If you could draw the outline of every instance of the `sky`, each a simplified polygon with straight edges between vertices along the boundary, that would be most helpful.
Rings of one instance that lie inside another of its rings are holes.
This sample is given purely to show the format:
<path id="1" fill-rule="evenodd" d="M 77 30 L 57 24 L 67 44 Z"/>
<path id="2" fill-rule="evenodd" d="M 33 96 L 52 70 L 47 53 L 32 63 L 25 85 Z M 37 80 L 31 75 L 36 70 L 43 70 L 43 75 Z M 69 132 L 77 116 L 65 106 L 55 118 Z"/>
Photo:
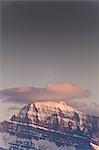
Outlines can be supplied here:
<path id="1" fill-rule="evenodd" d="M 89 89 L 91 92 L 90 102 L 94 102 L 99 103 L 99 40 L 99 1 L 90 1 L 86 2 L 84 1 L 80 2 L 76 1 L 51 2 L 37 1 L 39 2 L 27 1 L 2 1 L 1 4 L 1 30 L 2 28 L 1 42 L 2 46 L 0 51 L 1 57 L 0 67 L 1 83 L 0 89 L 13 88 L 23 86 L 46 87 L 49 82 L 61 83 L 68 82 L 76 84 L 81 86 L 82 88 Z"/>

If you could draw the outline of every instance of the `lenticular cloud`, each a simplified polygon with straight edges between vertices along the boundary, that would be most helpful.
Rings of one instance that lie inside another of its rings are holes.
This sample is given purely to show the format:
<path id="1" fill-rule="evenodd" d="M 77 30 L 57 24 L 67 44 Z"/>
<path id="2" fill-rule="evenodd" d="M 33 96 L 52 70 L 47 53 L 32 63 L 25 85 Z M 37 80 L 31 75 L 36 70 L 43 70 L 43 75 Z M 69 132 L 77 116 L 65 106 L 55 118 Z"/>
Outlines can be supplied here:
<path id="1" fill-rule="evenodd" d="M 65 97 L 66 95 L 66 98 L 70 99 L 84 97 L 89 97 L 91 94 L 89 90 L 83 89 L 79 86 L 75 84 L 69 83 L 49 83 L 47 87 L 47 89 L 48 91 L 57 93 Z"/>
<path id="2" fill-rule="evenodd" d="M 3 96 L 6 95 L 4 96 L 8 96 L 11 98 L 8 100 L 14 101 L 25 102 L 29 102 L 31 96 L 33 98 L 31 99 L 35 101 L 40 100 L 45 100 L 43 101 L 53 100 L 66 100 L 64 101 L 69 100 L 79 98 L 89 97 L 91 95 L 89 90 L 84 89 L 79 86 L 75 84 L 69 83 L 48 83 L 48 86 L 45 88 L 26 87 L 21 87 L 9 89 L 7 89 L 0 91 L 0 92 Z"/>

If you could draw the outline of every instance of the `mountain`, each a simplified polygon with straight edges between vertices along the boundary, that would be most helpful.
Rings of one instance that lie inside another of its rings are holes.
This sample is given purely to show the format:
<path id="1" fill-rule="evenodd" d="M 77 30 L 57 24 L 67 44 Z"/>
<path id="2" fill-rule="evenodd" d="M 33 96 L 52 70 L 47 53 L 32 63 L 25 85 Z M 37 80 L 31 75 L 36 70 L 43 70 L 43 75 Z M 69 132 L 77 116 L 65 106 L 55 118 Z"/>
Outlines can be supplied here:
<path id="1" fill-rule="evenodd" d="M 60 100 L 61 101 L 57 101 L 37 102 L 31 102 L 27 105 L 22 108 L 18 114 L 13 116 L 12 119 L 13 120 L 18 120 L 22 122 L 26 122 L 27 119 L 28 123 L 35 124 L 45 127 L 49 128 L 49 127 L 53 129 L 62 131 L 63 130 L 69 127 L 70 127 L 74 130 L 75 130 L 78 128 L 80 128 L 78 129 L 87 133 L 92 131 L 93 130 L 98 128 L 99 126 L 99 118 L 97 117 L 92 116 L 84 114 L 70 106 L 65 103 L 64 101 Z"/>
<path id="2" fill-rule="evenodd" d="M 52 100 L 54 101 L 40 102 L 36 102 L 32 101 L 26 105 L 16 114 L 11 117 L 10 121 L 7 121 L 1 122 L 0 127 L 0 138 L 2 142 L 0 144 L 1 147 L 8 149 L 8 147 L 10 144 L 10 148 L 14 149 L 16 146 L 17 150 L 19 146 L 21 148 L 23 149 L 23 147 L 28 147 L 27 149 L 31 148 L 32 149 L 39 150 L 50 150 L 50 149 L 54 150 L 58 149 L 65 150 L 71 149 L 72 150 L 76 150 L 77 146 L 80 150 L 86 149 L 84 150 L 91 150 L 90 145 L 91 137 L 94 131 L 95 130 L 99 128 L 98 124 L 99 118 L 83 114 L 79 111 L 68 105 L 63 101 L 62 100 L 58 101 Z M 43 145 L 39 144 L 43 142 Z M 33 148 L 34 146 L 37 148 Z"/>
<path id="3" fill-rule="evenodd" d="M 27 105 L 21 109 L 19 113 L 17 114 L 16 118 L 21 118 L 19 119 L 24 120 L 24 117 L 25 119 L 27 114 L 28 119 L 31 123 L 35 124 L 38 119 L 38 123 L 39 122 L 45 126 L 45 123 L 46 125 L 47 121 L 50 121 L 51 123 L 55 122 L 53 121 L 56 117 L 57 118 L 56 120 L 62 123 L 63 120 L 64 124 L 68 123 L 68 121 L 71 121 L 74 125 L 76 120 L 78 122 L 79 122 L 81 126 L 82 122 L 82 114 L 80 112 L 68 105 L 63 101 L 48 101 L 46 102 L 32 102 Z"/>

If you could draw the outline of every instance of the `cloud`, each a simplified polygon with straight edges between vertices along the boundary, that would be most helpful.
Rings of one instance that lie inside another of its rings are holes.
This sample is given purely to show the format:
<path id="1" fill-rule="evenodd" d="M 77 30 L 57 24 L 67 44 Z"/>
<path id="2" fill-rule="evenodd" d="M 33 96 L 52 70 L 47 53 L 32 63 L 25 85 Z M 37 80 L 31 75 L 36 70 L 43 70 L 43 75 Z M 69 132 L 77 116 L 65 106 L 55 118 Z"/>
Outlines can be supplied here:
<path id="1" fill-rule="evenodd" d="M 16 88 L 16 92 L 19 93 L 28 93 L 32 92 L 32 87 L 18 87 L 20 88 Z"/>
<path id="2" fill-rule="evenodd" d="M 87 106 L 81 107 L 80 111 L 81 110 L 83 112 L 88 113 L 86 114 L 94 115 L 99 117 L 99 104 L 93 103 L 89 104 L 85 105 Z"/>
<path id="3" fill-rule="evenodd" d="M 81 87 L 75 84 L 69 83 L 49 83 L 47 89 L 48 91 L 52 91 L 58 93 L 59 93 L 66 96 L 66 98 L 72 99 L 73 98 L 89 97 L 91 94 L 89 90 L 82 89 Z"/>
<path id="4" fill-rule="evenodd" d="M 89 97 L 91 95 L 89 90 L 83 89 L 79 86 L 75 84 L 69 83 L 49 83 L 47 87 L 45 88 L 26 87 L 21 87 L 10 89 L 6 89 L 1 91 L 1 94 L 4 95 L 11 97 L 9 99 L 9 100 L 22 102 L 29 102 L 31 96 L 31 100 L 37 101 L 38 100 L 45 100 L 43 101 L 50 100 L 67 100 L 85 97 Z"/>
<path id="5" fill-rule="evenodd" d="M 88 114 L 99 117 L 99 105 L 97 105 L 97 108 L 95 105 L 92 104 L 88 105 L 87 105 L 83 107 L 77 108 L 75 108 L 82 112 Z"/>
<path id="6" fill-rule="evenodd" d="M 16 111 L 14 110 L 19 111 L 20 109 L 20 107 L 16 106 L 10 106 L 12 107 L 8 107 L 8 112 L 10 111 L 14 111 L 12 110 Z"/>
<path id="7" fill-rule="evenodd" d="M 87 104 L 86 100 L 84 101 L 83 101 L 79 99 L 80 100 L 75 100 L 67 101 L 68 105 L 70 105 L 76 109 L 82 112 L 83 113 L 89 114 L 95 116 L 99 117 L 99 104 L 95 103 L 90 103 L 88 102 Z"/>

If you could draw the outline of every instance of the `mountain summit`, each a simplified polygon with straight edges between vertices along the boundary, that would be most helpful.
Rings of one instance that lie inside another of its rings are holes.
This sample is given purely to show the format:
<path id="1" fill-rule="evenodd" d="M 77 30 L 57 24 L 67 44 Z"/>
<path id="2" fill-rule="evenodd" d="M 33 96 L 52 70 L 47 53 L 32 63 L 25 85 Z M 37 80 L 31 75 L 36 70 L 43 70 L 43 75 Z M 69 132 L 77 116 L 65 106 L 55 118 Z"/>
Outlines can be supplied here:
<path id="1" fill-rule="evenodd" d="M 80 131 L 82 131 L 88 133 L 92 130 L 96 128 L 97 128 L 98 125 L 97 118 L 93 117 L 94 116 L 89 116 L 85 114 L 82 114 L 81 112 L 66 104 L 64 101 L 60 100 L 61 101 L 50 101 L 44 102 L 32 102 L 22 108 L 18 114 L 13 116 L 10 120 L 17 121 L 34 125 L 36 125 L 60 131 L 68 130 L 68 128 L 72 128 L 70 129 L 75 130 L 77 129 Z"/>

